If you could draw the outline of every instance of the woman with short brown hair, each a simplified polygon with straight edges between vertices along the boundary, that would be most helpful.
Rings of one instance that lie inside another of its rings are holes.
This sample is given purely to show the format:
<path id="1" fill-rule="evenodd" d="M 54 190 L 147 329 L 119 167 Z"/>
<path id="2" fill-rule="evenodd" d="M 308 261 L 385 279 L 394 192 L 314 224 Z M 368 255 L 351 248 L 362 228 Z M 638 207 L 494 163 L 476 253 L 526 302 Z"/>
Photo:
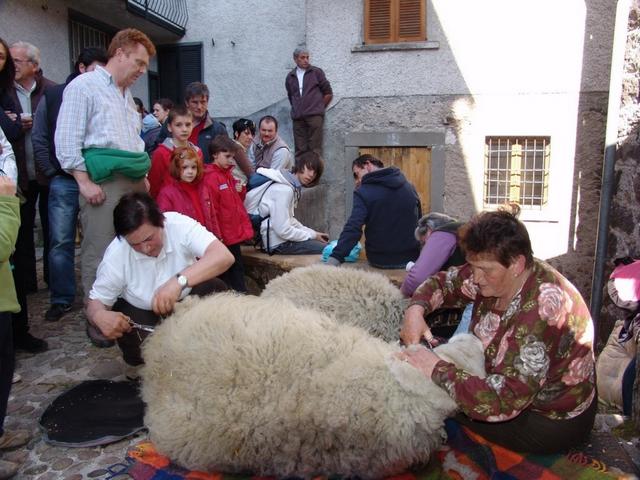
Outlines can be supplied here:
<path id="1" fill-rule="evenodd" d="M 406 344 L 435 341 L 423 316 L 441 307 L 460 307 L 472 301 L 474 307 L 469 331 L 484 344 L 486 377 L 480 378 L 458 369 L 426 348 L 408 349 L 401 356 L 446 390 L 457 402 L 462 412 L 455 419 L 489 440 L 519 452 L 546 453 L 563 451 L 585 442 L 592 428 L 597 406 L 593 347 L 594 327 L 587 307 L 580 294 L 570 282 L 548 264 L 534 258 L 526 227 L 509 211 L 481 212 L 459 230 L 459 240 L 468 264 L 435 274 L 417 289 L 405 313 L 401 337 Z"/>

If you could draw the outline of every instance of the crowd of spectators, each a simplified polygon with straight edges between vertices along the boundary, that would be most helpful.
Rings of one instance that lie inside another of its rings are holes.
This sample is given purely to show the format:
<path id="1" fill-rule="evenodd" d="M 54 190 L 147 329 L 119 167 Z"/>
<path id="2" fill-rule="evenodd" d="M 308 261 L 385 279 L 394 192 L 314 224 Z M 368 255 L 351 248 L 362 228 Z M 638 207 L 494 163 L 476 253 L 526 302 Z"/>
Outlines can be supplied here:
<path id="1" fill-rule="evenodd" d="M 43 75 L 38 47 L 19 40 L 10 45 L 0 38 L 0 327 L 0 449 L 14 447 L 29 440 L 23 432 L 3 432 L 2 427 L 14 369 L 14 348 L 35 354 L 48 350 L 47 342 L 29 333 L 27 294 L 38 290 L 33 222 L 39 217 L 43 234 L 43 280 L 49 287 L 50 305 L 43 320 L 58 321 L 73 308 L 76 295 L 82 291 L 88 337 L 97 348 L 119 344 L 126 363 L 134 369 L 143 363 L 139 347 L 145 336 L 188 294 L 202 295 L 229 288 L 246 294 L 241 245 L 254 245 L 269 254 L 322 254 L 330 235 L 303 225 L 294 215 L 303 190 L 319 184 L 325 167 L 321 155 L 324 112 L 334 96 L 324 72 L 311 64 L 306 48 L 294 50 L 295 68 L 286 75 L 285 86 L 292 109 L 295 149 L 279 135 L 277 118 L 266 114 L 258 122 L 242 117 L 232 124 L 232 139 L 226 126 L 209 112 L 210 92 L 206 83 L 194 82 L 185 87 L 183 104 L 163 97 L 152 102 L 150 114 L 129 89 L 147 69 L 156 49 L 148 37 L 136 29 L 118 31 L 107 50 L 85 47 L 65 83 L 57 86 Z M 326 263 L 339 267 L 363 235 L 368 264 L 380 269 L 409 269 L 401 292 L 412 299 L 400 336 L 406 344 L 437 343 L 423 317 L 440 306 L 468 307 L 469 330 L 482 340 L 492 372 L 485 380 L 466 377 L 434 354 L 410 349 L 403 358 L 448 390 L 462 405 L 465 426 L 477 420 L 492 424 L 481 432 L 508 444 L 529 426 L 533 430 L 519 445 L 530 451 L 547 451 L 538 444 L 545 431 L 563 432 L 551 450 L 561 449 L 590 430 L 594 411 L 592 326 L 583 301 L 564 277 L 533 258 L 526 228 L 513 215 L 479 216 L 466 225 L 439 213 L 422 217 L 420 197 L 400 170 L 367 153 L 353 160 L 354 207 Z M 535 371 L 527 366 L 524 352 L 540 347 L 547 362 Z M 76 237 L 81 236 L 80 253 L 81 286 L 75 284 Z M 0 459 L 0 478 L 9 478 L 18 466 Z M 554 293 L 572 303 L 560 308 L 544 296 Z M 567 314 L 580 319 L 580 332 L 568 331 Z M 554 395 L 564 401 L 553 400 L 543 384 L 553 374 Z M 567 335 L 568 347 L 559 352 L 557 328 Z M 492 428 L 495 423 L 513 421 L 508 428 Z M 525 310 L 525 298 L 541 306 Z M 516 326 L 527 332 L 514 334 Z"/>

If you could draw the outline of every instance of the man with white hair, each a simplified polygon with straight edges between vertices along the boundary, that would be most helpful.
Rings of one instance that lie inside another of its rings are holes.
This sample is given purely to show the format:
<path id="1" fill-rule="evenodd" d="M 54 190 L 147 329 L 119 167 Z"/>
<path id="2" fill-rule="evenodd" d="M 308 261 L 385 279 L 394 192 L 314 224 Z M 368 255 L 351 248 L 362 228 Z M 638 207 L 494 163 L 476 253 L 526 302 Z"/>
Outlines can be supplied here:
<path id="1" fill-rule="evenodd" d="M 333 98 L 331 86 L 322 69 L 311 65 L 309 51 L 305 48 L 301 47 L 294 49 L 293 58 L 297 66 L 286 75 L 285 84 L 291 108 L 291 117 L 293 121 L 293 129 L 295 148 L 295 157 L 306 151 L 314 151 L 320 155 L 322 148 L 322 142 L 324 114 L 326 108 Z"/>
<path id="2" fill-rule="evenodd" d="M 20 118 L 24 135 L 13 141 L 12 145 L 18 170 L 18 186 L 26 201 L 20 208 L 21 222 L 14 257 L 14 279 L 21 311 L 13 316 L 14 347 L 33 353 L 38 353 L 47 350 L 47 343 L 43 340 L 34 337 L 29 333 L 26 294 L 37 289 L 34 232 L 36 205 L 38 206 L 44 242 L 43 263 L 44 279 L 48 284 L 48 252 L 49 248 L 48 233 L 48 181 L 44 175 L 36 169 L 31 138 L 31 132 L 33 124 L 33 116 L 46 88 L 56 84 L 44 77 L 40 65 L 40 50 L 28 42 L 19 41 L 12 44 L 9 49 L 16 68 L 14 87 L 8 93 L 12 98 L 16 110 L 13 114 Z"/>

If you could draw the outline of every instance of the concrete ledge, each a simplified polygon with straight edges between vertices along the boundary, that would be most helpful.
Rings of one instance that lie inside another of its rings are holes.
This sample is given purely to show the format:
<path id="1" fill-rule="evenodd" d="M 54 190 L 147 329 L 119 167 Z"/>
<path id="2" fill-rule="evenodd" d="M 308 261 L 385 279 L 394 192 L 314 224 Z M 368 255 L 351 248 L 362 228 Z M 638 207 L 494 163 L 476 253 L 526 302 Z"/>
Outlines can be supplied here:
<path id="1" fill-rule="evenodd" d="M 257 294 L 262 290 L 269 281 L 295 268 L 307 266 L 320 263 L 321 259 L 320 255 L 269 255 L 257 250 L 251 246 L 241 246 L 245 275 L 247 277 L 247 283 L 250 293 Z M 374 268 L 369 265 L 366 260 L 361 258 L 356 263 L 344 263 L 341 268 L 357 268 L 380 273 L 388 277 L 393 284 L 399 287 L 404 279 L 406 271 L 402 269 L 394 269 L 390 270 Z"/>
<path id="2" fill-rule="evenodd" d="M 351 52 L 354 53 L 375 52 L 394 51 L 419 50 L 438 50 L 440 46 L 440 41 L 424 41 L 422 42 L 410 42 L 388 43 L 374 44 L 356 45 L 352 47 Z"/>

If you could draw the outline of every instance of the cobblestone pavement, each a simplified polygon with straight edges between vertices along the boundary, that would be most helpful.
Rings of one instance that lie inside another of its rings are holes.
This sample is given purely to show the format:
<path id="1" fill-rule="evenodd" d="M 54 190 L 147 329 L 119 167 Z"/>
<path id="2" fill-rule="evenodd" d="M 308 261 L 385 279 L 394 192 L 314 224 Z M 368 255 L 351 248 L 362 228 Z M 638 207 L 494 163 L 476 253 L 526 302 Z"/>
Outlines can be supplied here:
<path id="1" fill-rule="evenodd" d="M 131 477 L 125 474 L 113 476 L 107 468 L 124 461 L 128 447 L 146 438 L 145 432 L 105 447 L 83 448 L 66 448 L 48 445 L 43 440 L 37 423 L 43 411 L 62 392 L 84 380 L 93 379 L 123 380 L 124 365 L 117 347 L 99 349 L 90 344 L 85 333 L 84 316 L 79 305 L 57 322 L 44 322 L 44 314 L 49 305 L 49 292 L 45 288 L 28 297 L 31 333 L 48 341 L 50 350 L 41 354 L 33 355 L 18 351 L 16 358 L 16 370 L 22 377 L 21 381 L 13 385 L 5 425 L 7 430 L 20 428 L 32 432 L 33 438 L 25 447 L 0 454 L 0 458 L 22 463 L 22 468 L 15 478 L 46 480 L 62 479 L 75 480 L 91 478 L 100 479 L 116 478 L 120 480 Z M 624 420 L 620 415 L 600 415 L 586 453 L 603 461 L 608 465 L 629 473 L 639 471 L 640 461 L 639 438 L 623 440 L 614 436 L 610 431 Z"/>
<path id="2" fill-rule="evenodd" d="M 16 478 L 45 480 L 62 479 L 77 480 L 85 478 L 107 479 L 112 477 L 107 468 L 124 460 L 127 448 L 145 438 L 144 433 L 104 447 L 82 448 L 65 448 L 48 445 L 43 441 L 38 422 L 43 411 L 59 394 L 83 380 L 94 379 L 124 380 L 122 360 L 117 347 L 102 349 L 94 347 L 86 337 L 84 316 L 79 305 L 57 322 L 45 322 L 44 314 L 49 305 L 49 291 L 41 287 L 45 284 L 40 280 L 40 291 L 28 297 L 31 332 L 34 336 L 48 340 L 49 348 L 47 352 L 33 355 L 18 351 L 16 355 L 16 370 L 22 377 L 21 381 L 13 385 L 9 401 L 8 412 L 4 429 L 26 429 L 32 433 L 33 437 L 26 447 L 1 454 L 1 458 L 22 463 L 22 467 Z M 129 475 L 118 475 L 116 479 L 126 479 Z"/>

